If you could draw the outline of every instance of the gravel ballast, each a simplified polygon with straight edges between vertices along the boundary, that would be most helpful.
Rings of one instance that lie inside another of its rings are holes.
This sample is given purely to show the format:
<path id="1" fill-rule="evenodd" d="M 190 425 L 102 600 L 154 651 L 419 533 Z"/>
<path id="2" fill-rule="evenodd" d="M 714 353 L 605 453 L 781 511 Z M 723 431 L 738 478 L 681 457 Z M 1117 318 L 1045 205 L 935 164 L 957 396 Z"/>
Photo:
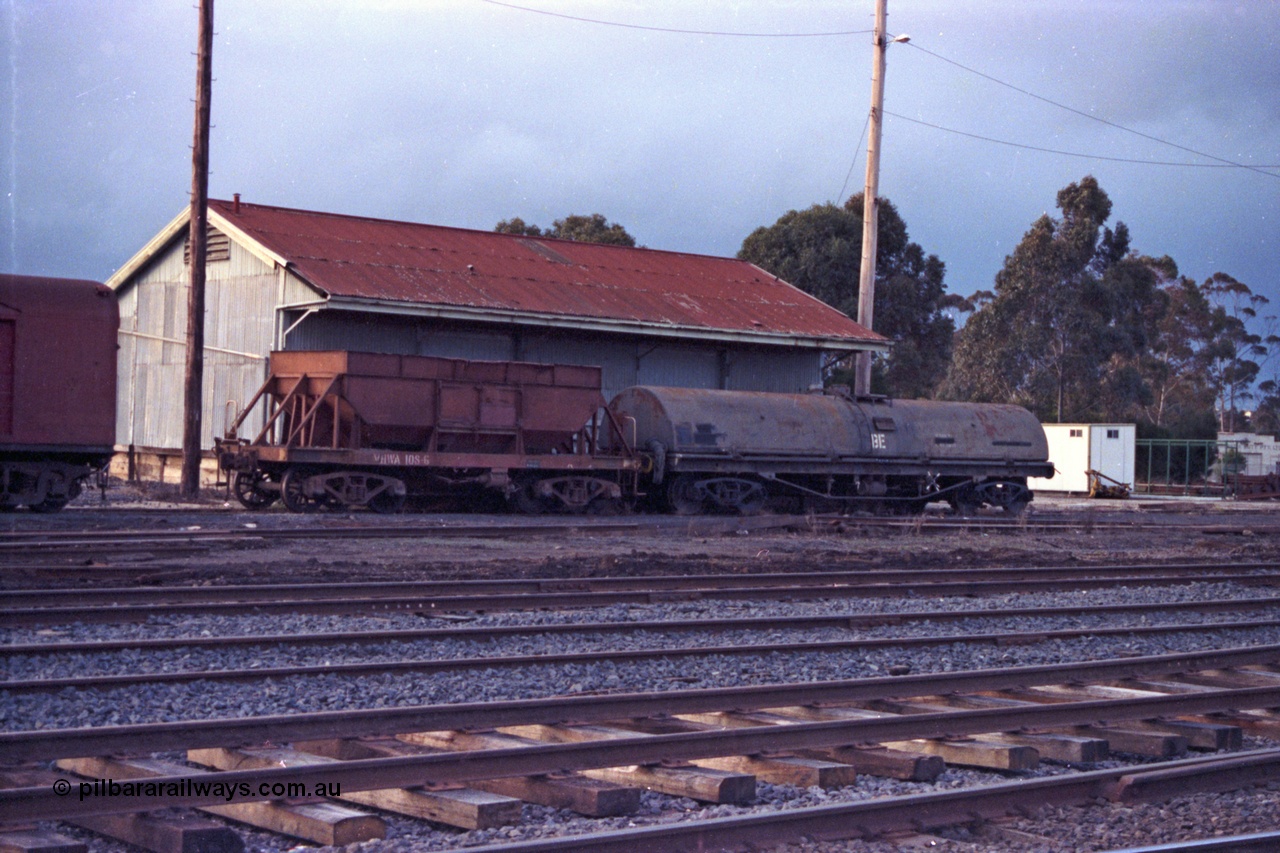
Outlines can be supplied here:
<path id="1" fill-rule="evenodd" d="M 423 675 L 315 676 L 242 683 L 149 684 L 138 688 L 30 694 L 0 693 L 0 719 L 7 731 L 528 698 L 601 692 L 661 691 L 883 676 L 891 671 L 917 674 L 1062 663 L 1201 651 L 1214 648 L 1280 644 L 1280 628 L 1193 630 L 1155 635 L 1090 636 L 1006 645 L 971 641 L 974 634 L 1171 624 L 1227 623 L 1237 614 L 1162 611 L 1032 619 L 1003 616 L 1009 608 L 1263 598 L 1270 589 L 1227 583 L 1194 584 L 983 597 L 847 599 L 799 602 L 680 602 L 549 612 L 471 614 L 466 627 L 886 613 L 956 610 L 974 614 L 964 621 L 911 621 L 875 628 L 663 633 L 652 630 L 616 633 L 528 634 L 482 642 L 458 637 L 382 644 L 264 645 L 204 649 L 192 647 L 73 655 L 55 652 L 6 658 L 6 679 L 76 677 L 102 674 L 547 654 L 702 645 L 753 646 L 772 641 L 807 642 L 893 637 L 948 636 L 955 641 L 934 646 L 766 655 L 740 654 L 616 663 L 544 664 Z M 1276 829 L 1280 786 L 1271 785 L 1240 791 L 1180 798 L 1170 803 L 1047 808 L 1018 818 L 891 838 L 783 845 L 778 851 L 848 851 L 852 853 L 929 849 L 998 853 L 1088 851 Z M 563 810 L 525 804 L 519 826 L 465 832 L 386 814 L 388 838 L 347 847 L 349 851 L 420 853 L 778 809 L 792 809 L 1012 781 L 1017 778 L 1074 772 L 1065 765 L 1043 760 L 1037 770 L 1013 775 L 950 766 L 934 783 L 911 783 L 864 775 L 846 788 L 827 790 L 758 783 L 754 804 L 716 807 L 646 791 L 637 814 L 591 820 Z M 1 635 L 7 644 L 151 638 L 290 634 L 444 627 L 448 624 L 403 613 L 367 617 L 187 617 L 118 625 L 60 625 L 9 631 Z M 299 848 L 298 841 L 237 826 L 249 850 L 275 853 Z M 800 561 L 809 547 L 829 553 L 832 541 L 796 537 L 767 547 Z M 126 853 L 123 845 L 59 825 L 58 831 L 81 838 L 97 853 Z M 1280 606 L 1240 614 L 1249 619 L 1280 618 Z M 1030 549 L 1035 543 L 992 539 L 994 548 Z M 764 543 L 738 541 L 738 551 L 749 556 L 765 550 Z M 1245 749 L 1277 746 L 1260 738 L 1246 736 Z M 1093 537 L 1085 544 L 1096 555 L 1112 547 Z M 1094 769 L 1143 760 L 1119 755 Z M 690 573 L 707 571 L 702 558 L 691 560 Z M 679 546 L 683 550 L 714 550 L 714 543 Z M 1064 554 L 1071 545 L 1064 539 L 1053 547 Z M 296 556 L 305 548 L 294 542 L 286 547 Z M 239 554 L 239 562 L 263 556 Z"/>

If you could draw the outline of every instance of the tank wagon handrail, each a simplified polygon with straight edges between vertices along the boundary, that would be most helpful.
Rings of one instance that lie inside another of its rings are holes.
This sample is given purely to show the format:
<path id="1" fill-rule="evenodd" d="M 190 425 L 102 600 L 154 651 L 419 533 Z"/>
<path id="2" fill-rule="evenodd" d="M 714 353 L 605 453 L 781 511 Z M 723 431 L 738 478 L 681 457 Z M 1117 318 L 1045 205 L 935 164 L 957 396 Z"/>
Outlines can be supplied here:
<path id="1" fill-rule="evenodd" d="M 635 444 L 634 440 L 629 442 L 615 413 L 606 405 L 603 410 L 611 425 L 614 433 L 618 438 L 622 451 L 623 456 L 630 458 L 635 456 Z M 635 422 L 634 418 L 627 418 L 630 420 L 633 430 L 635 429 Z"/>

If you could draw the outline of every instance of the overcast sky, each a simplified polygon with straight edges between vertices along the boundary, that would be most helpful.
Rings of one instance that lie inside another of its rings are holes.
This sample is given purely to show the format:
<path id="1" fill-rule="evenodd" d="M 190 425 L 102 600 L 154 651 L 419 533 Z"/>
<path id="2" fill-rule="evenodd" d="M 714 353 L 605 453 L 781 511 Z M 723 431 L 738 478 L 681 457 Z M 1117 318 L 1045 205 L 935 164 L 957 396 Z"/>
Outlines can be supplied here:
<path id="1" fill-rule="evenodd" d="M 600 212 L 652 248 L 733 256 L 749 232 L 791 210 L 843 199 L 862 189 L 874 0 L 512 0 L 541 14 L 482 0 L 217 0 L 210 195 L 258 203 L 482 229 L 514 216 L 545 226 L 567 214 Z M 1112 220 L 1128 224 L 1136 252 L 1171 257 L 1197 281 L 1224 271 L 1280 304 L 1280 2 L 1266 0 L 889 0 L 889 32 L 912 37 L 888 50 L 881 192 L 896 205 L 915 241 L 947 263 L 949 290 L 966 295 L 990 287 L 1006 256 L 1066 185 L 1092 173 L 1114 202 Z M 0 0 L 0 126 L 9 138 L 1 148 L 0 271 L 104 279 L 154 236 L 189 200 L 197 16 L 193 0 Z M 737 37 L 713 33 L 843 33 L 813 37 Z M 632 25 L 608 27 L 564 15 Z"/>

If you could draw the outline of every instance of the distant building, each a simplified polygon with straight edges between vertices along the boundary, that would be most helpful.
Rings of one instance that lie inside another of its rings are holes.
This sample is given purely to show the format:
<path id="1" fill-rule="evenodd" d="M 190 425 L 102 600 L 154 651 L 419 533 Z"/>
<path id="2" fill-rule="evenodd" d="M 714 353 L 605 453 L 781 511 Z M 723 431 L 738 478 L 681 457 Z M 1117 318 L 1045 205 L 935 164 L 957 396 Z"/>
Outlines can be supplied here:
<path id="1" fill-rule="evenodd" d="M 1250 433 L 1232 432 L 1218 433 L 1217 438 L 1219 442 L 1231 447 L 1239 452 L 1243 464 L 1236 472 L 1248 476 L 1260 476 L 1280 473 L 1280 441 L 1276 436 Z"/>
<path id="2" fill-rule="evenodd" d="M 206 303 L 203 445 L 207 448 L 260 386 L 272 350 L 344 349 L 482 359 L 588 364 L 603 366 L 606 398 L 627 386 L 639 384 L 794 392 L 821 382 L 824 365 L 858 350 L 886 351 L 888 341 L 811 296 L 742 260 L 566 241 L 247 204 L 233 201 L 210 200 Z M 188 281 L 186 262 L 189 211 L 182 212 L 108 280 L 120 302 L 118 441 L 134 461 L 159 462 L 161 473 L 180 454 Z"/>

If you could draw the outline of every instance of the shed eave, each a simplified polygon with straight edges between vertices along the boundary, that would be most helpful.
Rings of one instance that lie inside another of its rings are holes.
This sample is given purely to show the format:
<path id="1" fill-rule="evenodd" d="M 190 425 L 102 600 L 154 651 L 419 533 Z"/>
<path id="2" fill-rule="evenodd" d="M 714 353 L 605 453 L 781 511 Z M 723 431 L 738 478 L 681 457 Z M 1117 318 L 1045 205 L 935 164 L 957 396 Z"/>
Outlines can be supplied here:
<path id="1" fill-rule="evenodd" d="M 328 300 L 285 306 L 281 308 L 331 310 L 423 317 L 482 323 L 504 323 L 523 326 L 581 330 L 704 341 L 716 341 L 834 351 L 861 350 L 884 353 L 889 351 L 892 343 L 879 335 L 874 338 L 858 338 L 711 328 L 618 319 L 609 319 L 522 311 L 331 296 Z"/>
<path id="2" fill-rule="evenodd" d="M 131 280 L 134 275 L 168 246 L 188 225 L 190 207 L 189 205 L 176 216 L 154 237 L 108 278 L 104 284 L 114 291 L 118 291 Z"/>
<path id="3" fill-rule="evenodd" d="M 211 207 L 208 211 L 209 222 L 249 252 L 269 266 L 284 268 L 288 266 L 288 260 L 281 255 L 269 249 L 258 240 L 244 231 L 231 220 L 222 215 L 217 209 Z"/>
<path id="4" fill-rule="evenodd" d="M 188 205 L 167 224 L 164 228 L 104 282 L 111 289 L 118 292 L 134 275 L 168 247 L 170 243 L 188 231 L 190 226 L 190 205 Z M 268 265 L 287 267 L 287 260 L 264 246 L 214 209 L 210 208 L 208 212 L 208 221 L 216 228 L 226 234 L 238 244 Z"/>

